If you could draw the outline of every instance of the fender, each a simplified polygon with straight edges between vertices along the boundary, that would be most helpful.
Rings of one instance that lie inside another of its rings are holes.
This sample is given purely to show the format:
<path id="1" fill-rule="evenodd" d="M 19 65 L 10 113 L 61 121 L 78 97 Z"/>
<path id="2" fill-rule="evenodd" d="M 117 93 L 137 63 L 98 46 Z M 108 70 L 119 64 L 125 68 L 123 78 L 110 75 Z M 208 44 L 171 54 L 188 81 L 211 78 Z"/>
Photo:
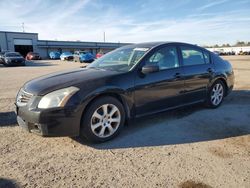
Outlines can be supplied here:
<path id="1" fill-rule="evenodd" d="M 95 90 L 90 93 L 82 98 L 81 100 L 82 112 L 83 113 L 84 111 L 91 102 L 98 97 L 105 95 L 113 96 L 117 98 L 118 96 L 118 101 L 119 99 L 122 103 L 128 119 L 132 118 L 134 115 L 134 108 L 133 101 L 134 99 L 133 94 L 134 96 L 133 92 L 122 89 L 115 86 L 109 86 L 107 87 L 102 87 Z"/>
<path id="2" fill-rule="evenodd" d="M 226 96 L 228 93 L 228 89 L 230 88 L 230 84 L 229 86 L 227 79 L 228 80 L 226 75 L 224 74 L 217 74 L 219 75 L 215 75 L 211 81 L 209 82 L 207 91 L 208 93 L 210 89 L 216 80 L 221 79 L 219 80 L 223 80 L 226 85 Z"/>

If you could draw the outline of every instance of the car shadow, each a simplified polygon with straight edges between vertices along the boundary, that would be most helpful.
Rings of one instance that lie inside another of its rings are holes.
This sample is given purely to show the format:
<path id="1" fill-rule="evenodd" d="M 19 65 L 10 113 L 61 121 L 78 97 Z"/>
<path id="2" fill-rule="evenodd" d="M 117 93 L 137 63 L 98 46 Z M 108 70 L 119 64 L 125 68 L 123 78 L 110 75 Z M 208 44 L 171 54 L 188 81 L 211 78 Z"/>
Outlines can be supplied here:
<path id="1" fill-rule="evenodd" d="M 26 60 L 25 65 L 26 66 L 19 66 L 15 65 L 11 66 L 13 65 L 9 66 L 5 66 L 2 64 L 0 64 L 0 68 L 4 68 L 15 67 L 34 67 L 38 66 L 36 67 L 43 66 L 56 66 L 59 64 L 49 62 L 47 61 L 40 61 L 42 60 L 32 61 Z"/>
<path id="2" fill-rule="evenodd" d="M 16 113 L 13 111 L 9 111 L 11 112 L 0 112 L 0 127 L 7 126 L 15 126 L 17 124 L 16 117 Z"/>
<path id="3" fill-rule="evenodd" d="M 250 120 L 250 92 L 245 90 L 243 91 L 233 91 L 225 100 L 221 107 L 214 109 L 208 109 L 203 106 L 205 105 L 195 105 L 165 112 L 159 114 L 136 119 L 123 129 L 122 133 L 114 139 L 104 143 L 93 144 L 79 138 L 73 138 L 80 143 L 98 149 L 111 149 L 130 148 L 143 147 L 156 146 L 180 144 L 208 141 L 246 135 L 250 134 L 250 128 L 249 124 Z M 239 110 L 235 111 L 234 106 Z M 242 97 L 240 101 L 238 97 Z"/>
<path id="4" fill-rule="evenodd" d="M 3 188 L 19 188 L 20 187 L 17 182 L 16 182 L 13 180 L 2 178 L 0 176 L 0 187 Z"/>

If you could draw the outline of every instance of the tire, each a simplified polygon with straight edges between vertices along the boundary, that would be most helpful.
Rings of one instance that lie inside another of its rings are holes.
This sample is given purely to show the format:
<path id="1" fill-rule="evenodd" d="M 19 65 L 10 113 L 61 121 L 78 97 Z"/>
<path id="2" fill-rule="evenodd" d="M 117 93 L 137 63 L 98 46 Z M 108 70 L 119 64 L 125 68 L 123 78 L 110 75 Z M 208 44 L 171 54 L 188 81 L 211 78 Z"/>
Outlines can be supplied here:
<path id="1" fill-rule="evenodd" d="M 224 97 L 226 93 L 225 94 L 226 90 L 226 87 L 224 83 L 220 80 L 218 80 L 214 82 L 210 89 L 208 93 L 207 99 L 207 103 L 206 101 L 208 107 L 212 108 L 216 108 L 220 106 L 223 101 Z"/>
<path id="2" fill-rule="evenodd" d="M 81 125 L 80 133 L 80 137 L 82 138 L 86 138 L 88 141 L 93 142 L 104 142 L 109 140 L 113 138 L 119 134 L 122 129 L 124 125 L 125 119 L 125 112 L 123 106 L 120 102 L 120 101 L 115 98 L 107 96 L 108 97 L 102 97 L 97 99 L 92 103 L 90 105 L 87 109 L 83 114 Z M 106 108 L 107 113 L 103 112 Z M 113 112 L 113 114 L 110 113 Z"/>
<path id="3" fill-rule="evenodd" d="M 4 61 L 3 60 L 3 64 L 5 67 L 9 67 L 10 65 Z"/>

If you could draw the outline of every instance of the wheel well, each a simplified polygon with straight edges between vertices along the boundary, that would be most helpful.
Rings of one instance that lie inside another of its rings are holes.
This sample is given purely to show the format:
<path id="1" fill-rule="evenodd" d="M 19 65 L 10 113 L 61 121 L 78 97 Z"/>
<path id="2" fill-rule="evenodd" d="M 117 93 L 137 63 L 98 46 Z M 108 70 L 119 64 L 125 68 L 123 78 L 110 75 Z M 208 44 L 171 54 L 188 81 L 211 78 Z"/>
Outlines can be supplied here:
<path id="1" fill-rule="evenodd" d="M 219 80 L 222 81 L 225 86 L 225 97 L 227 95 L 228 91 L 228 86 L 226 81 L 224 80 L 226 79 L 221 78 L 219 78 L 215 80 L 215 82 Z"/>
<path id="2" fill-rule="evenodd" d="M 125 111 L 125 115 L 126 115 L 125 119 L 126 121 L 129 116 L 129 112 L 126 102 L 122 99 L 120 95 L 115 93 L 103 93 L 101 94 L 100 94 L 91 99 L 86 106 L 83 111 L 82 114 L 86 113 L 85 112 L 93 102 L 97 99 L 102 97 L 109 96 L 114 98 L 118 100 L 122 105 Z"/>

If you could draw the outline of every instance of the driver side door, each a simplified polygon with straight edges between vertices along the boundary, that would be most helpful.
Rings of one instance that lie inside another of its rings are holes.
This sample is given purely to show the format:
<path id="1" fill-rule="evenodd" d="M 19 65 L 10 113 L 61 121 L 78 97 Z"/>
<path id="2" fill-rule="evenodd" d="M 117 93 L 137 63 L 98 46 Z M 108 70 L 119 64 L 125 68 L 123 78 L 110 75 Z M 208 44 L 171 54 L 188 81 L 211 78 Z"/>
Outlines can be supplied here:
<path id="1" fill-rule="evenodd" d="M 168 46 L 157 48 L 144 59 L 136 77 L 135 82 L 135 91 L 134 95 L 135 99 L 135 104 L 136 116 L 139 116 L 159 112 L 182 104 L 182 100 L 181 98 L 184 88 L 183 70 L 180 65 L 178 52 L 176 46 Z M 146 65 L 155 65 L 159 66 L 159 71 L 151 73 L 146 74 L 142 74 L 140 70 Z"/>

